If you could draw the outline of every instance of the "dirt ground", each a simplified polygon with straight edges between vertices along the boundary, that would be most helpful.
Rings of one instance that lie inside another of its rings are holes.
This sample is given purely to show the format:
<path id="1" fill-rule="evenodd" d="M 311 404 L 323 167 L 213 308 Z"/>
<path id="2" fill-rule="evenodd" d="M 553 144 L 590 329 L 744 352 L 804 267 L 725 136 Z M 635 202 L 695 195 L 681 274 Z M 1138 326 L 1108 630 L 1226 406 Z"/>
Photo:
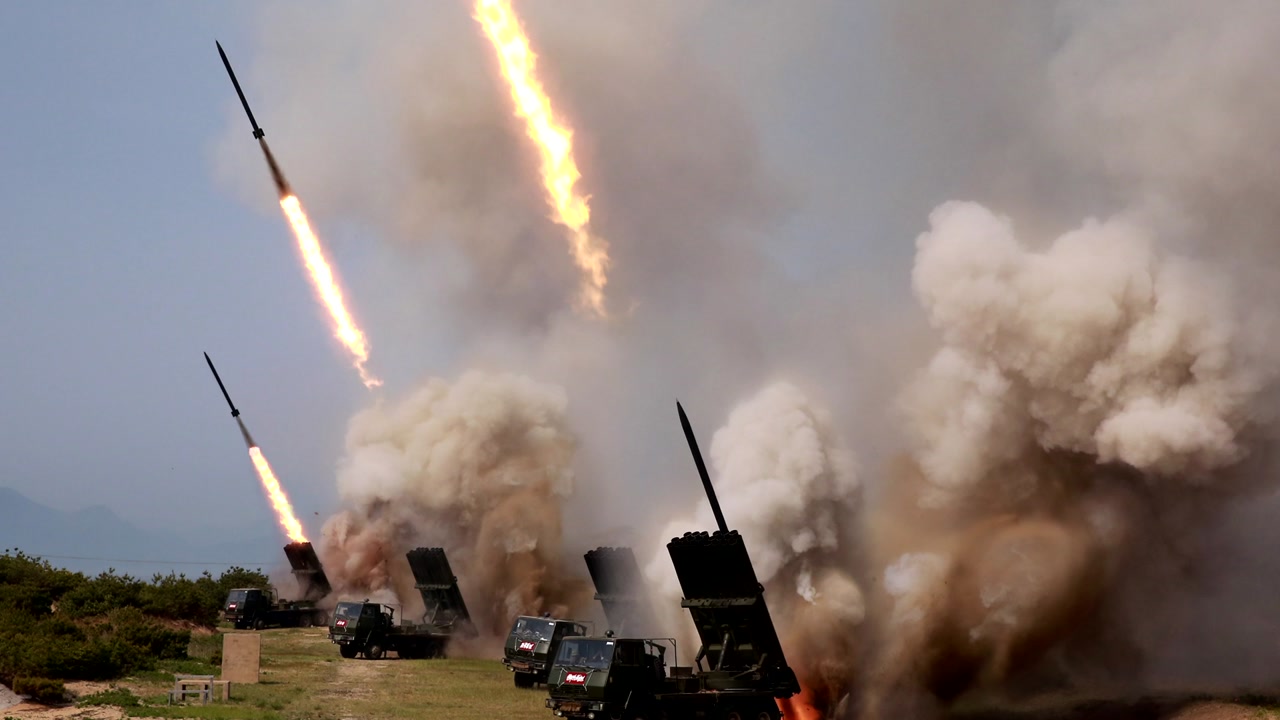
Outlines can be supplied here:
<path id="1" fill-rule="evenodd" d="M 50 707 L 27 702 L 23 702 L 0 711 L 4 718 L 20 718 L 24 720 L 62 720 L 66 719 L 101 720 L 119 720 L 125 717 L 124 712 L 121 708 L 108 706 L 82 707 Z M 73 696 L 78 697 L 99 692 L 108 688 L 110 684 L 103 682 L 68 682 L 65 686 Z"/>

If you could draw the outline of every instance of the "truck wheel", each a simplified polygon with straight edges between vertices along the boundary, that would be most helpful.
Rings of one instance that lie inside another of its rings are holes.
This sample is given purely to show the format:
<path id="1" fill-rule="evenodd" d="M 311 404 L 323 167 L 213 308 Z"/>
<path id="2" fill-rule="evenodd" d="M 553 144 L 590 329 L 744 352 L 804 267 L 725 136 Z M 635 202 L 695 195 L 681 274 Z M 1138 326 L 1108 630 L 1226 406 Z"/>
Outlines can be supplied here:
<path id="1" fill-rule="evenodd" d="M 257 618 L 253 623 L 253 629 L 257 631 L 263 630 L 265 626 L 265 621 L 261 618 Z"/>
<path id="2" fill-rule="evenodd" d="M 348 659 L 355 658 L 359 653 L 359 649 L 353 645 L 339 645 L 339 648 L 341 657 Z"/>
<path id="3" fill-rule="evenodd" d="M 329 625 L 329 617 L 327 612 L 319 611 L 313 617 L 313 626 L 326 627 Z"/>
<path id="4" fill-rule="evenodd" d="M 517 688 L 532 688 L 534 685 L 534 677 L 531 673 L 516 672 L 514 675 L 514 683 Z"/>
<path id="5" fill-rule="evenodd" d="M 364 652 L 366 659 L 377 660 L 381 659 L 384 655 L 384 648 L 380 645 L 375 643 L 370 645 L 365 648 Z"/>

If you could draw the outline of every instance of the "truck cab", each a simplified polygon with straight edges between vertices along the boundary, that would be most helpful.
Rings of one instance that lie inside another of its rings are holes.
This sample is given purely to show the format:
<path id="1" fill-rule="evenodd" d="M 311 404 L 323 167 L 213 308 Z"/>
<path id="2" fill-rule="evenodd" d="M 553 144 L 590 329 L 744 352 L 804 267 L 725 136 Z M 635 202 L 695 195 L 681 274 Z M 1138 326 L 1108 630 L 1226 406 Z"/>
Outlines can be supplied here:
<path id="1" fill-rule="evenodd" d="M 392 627 L 394 610 L 388 606 L 366 602 L 339 602 L 335 608 L 329 630 L 329 639 L 339 645 L 340 655 L 345 658 L 353 658 L 363 651 L 371 658 L 375 652 L 380 658 L 386 648 L 385 638 Z"/>
<path id="2" fill-rule="evenodd" d="M 661 692 L 666 678 L 665 646 L 653 640 L 616 638 L 608 634 L 604 637 L 566 637 L 561 642 L 548 676 L 549 695 L 545 704 L 557 717 L 610 718 L 647 716 L 643 705 Z"/>
<path id="3" fill-rule="evenodd" d="M 230 591 L 224 604 L 223 619 L 232 623 L 236 629 L 244 629 L 259 625 L 264 617 L 271 609 L 275 602 L 274 592 L 259 588 L 238 588 Z"/>
<path id="4" fill-rule="evenodd" d="M 541 617 L 521 616 L 516 618 L 505 644 L 503 663 L 513 672 L 515 686 L 523 688 L 533 687 L 536 683 L 546 683 L 551 663 L 556 656 L 563 638 L 588 635 L 587 626 L 583 623 L 571 620 L 557 619 L 546 616 Z"/>

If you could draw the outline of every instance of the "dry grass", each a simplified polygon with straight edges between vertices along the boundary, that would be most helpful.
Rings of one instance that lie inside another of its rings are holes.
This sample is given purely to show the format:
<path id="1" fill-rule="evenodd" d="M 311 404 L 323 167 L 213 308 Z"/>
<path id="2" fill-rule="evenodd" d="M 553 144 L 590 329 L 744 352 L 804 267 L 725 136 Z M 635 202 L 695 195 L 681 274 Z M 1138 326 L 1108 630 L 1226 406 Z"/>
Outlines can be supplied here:
<path id="1" fill-rule="evenodd" d="M 500 660 L 343 660 L 328 639 L 325 628 L 270 630 L 262 633 L 261 683 L 254 685 L 234 685 L 231 702 L 203 705 L 167 706 L 166 693 L 172 686 L 174 672 L 217 674 L 217 669 L 196 659 L 110 684 L 127 689 L 143 700 L 141 706 L 124 708 L 126 717 L 215 718 L 254 720 L 344 720 L 350 718 L 375 720 L 426 717 L 446 717 L 452 720 L 491 720 L 498 717 L 514 720 L 551 720 L 551 712 L 544 707 L 545 690 L 517 690 Z M 192 656 L 211 653 L 215 646 L 206 640 L 198 647 L 193 643 Z"/>

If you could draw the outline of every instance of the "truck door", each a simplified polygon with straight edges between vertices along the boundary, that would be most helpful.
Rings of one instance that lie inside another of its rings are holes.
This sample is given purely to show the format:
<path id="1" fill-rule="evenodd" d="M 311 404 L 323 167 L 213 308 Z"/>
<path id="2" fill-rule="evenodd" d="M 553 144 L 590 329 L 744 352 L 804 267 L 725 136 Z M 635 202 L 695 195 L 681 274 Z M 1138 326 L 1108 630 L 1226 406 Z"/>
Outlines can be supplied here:
<path id="1" fill-rule="evenodd" d="M 382 614 L 378 605 L 372 604 L 365 604 L 362 609 L 358 626 L 363 632 L 364 636 L 362 640 L 363 644 L 367 645 L 380 639 L 382 634 L 381 630 Z"/>

